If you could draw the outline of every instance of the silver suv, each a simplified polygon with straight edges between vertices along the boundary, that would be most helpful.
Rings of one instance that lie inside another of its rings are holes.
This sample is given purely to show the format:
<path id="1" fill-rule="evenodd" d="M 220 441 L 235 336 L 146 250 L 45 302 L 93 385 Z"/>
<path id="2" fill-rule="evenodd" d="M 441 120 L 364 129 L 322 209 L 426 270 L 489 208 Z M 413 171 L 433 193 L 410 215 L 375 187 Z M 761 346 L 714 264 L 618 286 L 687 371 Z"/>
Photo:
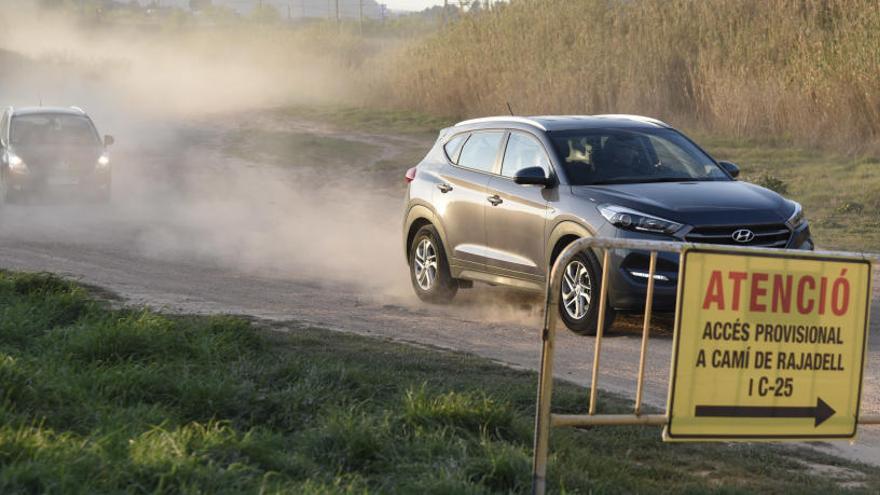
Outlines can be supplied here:
<path id="1" fill-rule="evenodd" d="M 716 161 L 681 132 L 658 120 L 632 115 L 602 115 L 594 116 L 494 117 L 466 121 L 441 131 L 438 140 L 421 163 L 406 172 L 408 187 L 403 232 L 413 287 L 420 299 L 436 303 L 449 302 L 460 288 L 471 288 L 474 281 L 540 291 L 544 289 L 549 268 L 566 245 L 579 238 L 592 236 L 806 249 L 813 249 L 809 228 L 799 204 L 762 187 L 735 180 L 740 171 L 734 163 Z M 594 334 L 598 312 L 593 296 L 600 283 L 601 271 L 596 252 L 583 252 L 565 267 L 559 308 L 561 317 L 570 329 L 580 334 Z M 643 308 L 648 275 L 648 252 L 615 248 L 610 256 L 607 321 L 610 326 L 616 311 L 634 311 Z M 660 254 L 657 264 L 654 307 L 660 310 L 674 310 L 678 268 L 676 256 Z"/>
<path id="2" fill-rule="evenodd" d="M 0 118 L 0 202 L 26 200 L 33 196 L 59 193 L 84 196 L 101 201 L 110 200 L 111 170 L 108 149 L 115 140 L 109 135 L 101 138 L 91 118 L 80 108 L 29 107 L 29 108 L 7 108 Z"/>

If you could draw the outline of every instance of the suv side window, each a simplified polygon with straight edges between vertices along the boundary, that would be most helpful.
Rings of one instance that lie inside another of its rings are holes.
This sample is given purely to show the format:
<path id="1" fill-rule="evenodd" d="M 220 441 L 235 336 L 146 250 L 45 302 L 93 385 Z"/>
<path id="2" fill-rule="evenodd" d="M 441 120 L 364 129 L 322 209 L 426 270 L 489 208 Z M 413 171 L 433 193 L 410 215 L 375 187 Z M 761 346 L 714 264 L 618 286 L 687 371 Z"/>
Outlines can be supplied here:
<path id="1" fill-rule="evenodd" d="M 457 163 L 458 153 L 460 149 L 462 144 L 468 135 L 466 134 L 459 134 L 448 141 L 444 146 L 444 150 L 449 160 L 453 163 Z"/>
<path id="2" fill-rule="evenodd" d="M 501 175 L 505 177 L 512 178 L 520 170 L 524 168 L 538 166 L 544 169 L 547 174 L 550 170 L 549 160 L 541 143 L 534 138 L 526 134 L 518 132 L 512 132 L 510 136 L 503 160 Z"/>
<path id="3" fill-rule="evenodd" d="M 457 165 L 489 173 L 493 172 L 493 169 L 501 142 L 505 135 L 505 131 L 487 131 L 485 132 L 473 132 L 463 146 Z"/>

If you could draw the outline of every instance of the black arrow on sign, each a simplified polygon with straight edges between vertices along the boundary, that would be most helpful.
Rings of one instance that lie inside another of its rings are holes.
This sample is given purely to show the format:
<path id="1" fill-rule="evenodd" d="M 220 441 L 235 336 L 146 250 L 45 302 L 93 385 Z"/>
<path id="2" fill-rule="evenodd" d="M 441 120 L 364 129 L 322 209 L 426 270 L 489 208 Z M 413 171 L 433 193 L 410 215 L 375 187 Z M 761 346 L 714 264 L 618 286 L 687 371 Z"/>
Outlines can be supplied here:
<path id="1" fill-rule="evenodd" d="M 815 418 L 815 427 L 817 427 L 837 412 L 819 397 L 815 407 L 762 406 L 723 406 L 697 405 L 695 409 L 695 417 L 755 418 Z"/>

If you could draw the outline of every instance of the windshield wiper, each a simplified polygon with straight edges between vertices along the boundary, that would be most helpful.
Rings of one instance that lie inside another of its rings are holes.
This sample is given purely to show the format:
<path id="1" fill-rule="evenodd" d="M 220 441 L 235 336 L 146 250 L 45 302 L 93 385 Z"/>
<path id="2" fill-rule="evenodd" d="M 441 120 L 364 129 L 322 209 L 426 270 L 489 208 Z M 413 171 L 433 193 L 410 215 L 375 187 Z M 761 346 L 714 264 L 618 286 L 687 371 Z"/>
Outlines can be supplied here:
<path id="1" fill-rule="evenodd" d="M 709 181 L 714 180 L 709 178 L 700 178 L 682 177 L 678 178 L 668 177 L 646 177 L 642 178 L 625 178 L 611 179 L 593 182 L 585 185 L 603 185 L 624 184 L 647 183 L 678 182 Z"/>

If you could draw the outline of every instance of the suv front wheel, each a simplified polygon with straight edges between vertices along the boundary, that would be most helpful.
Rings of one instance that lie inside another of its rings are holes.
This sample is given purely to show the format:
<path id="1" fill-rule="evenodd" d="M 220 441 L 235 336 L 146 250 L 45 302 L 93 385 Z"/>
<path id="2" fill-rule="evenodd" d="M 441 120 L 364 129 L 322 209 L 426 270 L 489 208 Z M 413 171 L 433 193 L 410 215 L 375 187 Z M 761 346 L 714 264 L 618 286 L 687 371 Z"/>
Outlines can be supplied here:
<path id="1" fill-rule="evenodd" d="M 409 263 L 412 285 L 418 297 L 427 302 L 440 304 L 449 302 L 455 295 L 458 289 L 458 283 L 450 274 L 449 266 L 441 240 L 435 228 L 431 225 L 426 225 L 417 232 L 410 247 Z"/>
<path id="2" fill-rule="evenodd" d="M 574 332 L 581 335 L 593 335 L 597 333 L 598 322 L 599 296 L 601 285 L 601 270 L 598 262 L 592 253 L 581 252 L 571 259 L 565 267 L 563 272 L 560 295 L 559 308 L 560 316 L 567 327 Z M 608 330 L 612 326 L 616 313 L 610 306 L 606 305 L 604 329 Z"/>

